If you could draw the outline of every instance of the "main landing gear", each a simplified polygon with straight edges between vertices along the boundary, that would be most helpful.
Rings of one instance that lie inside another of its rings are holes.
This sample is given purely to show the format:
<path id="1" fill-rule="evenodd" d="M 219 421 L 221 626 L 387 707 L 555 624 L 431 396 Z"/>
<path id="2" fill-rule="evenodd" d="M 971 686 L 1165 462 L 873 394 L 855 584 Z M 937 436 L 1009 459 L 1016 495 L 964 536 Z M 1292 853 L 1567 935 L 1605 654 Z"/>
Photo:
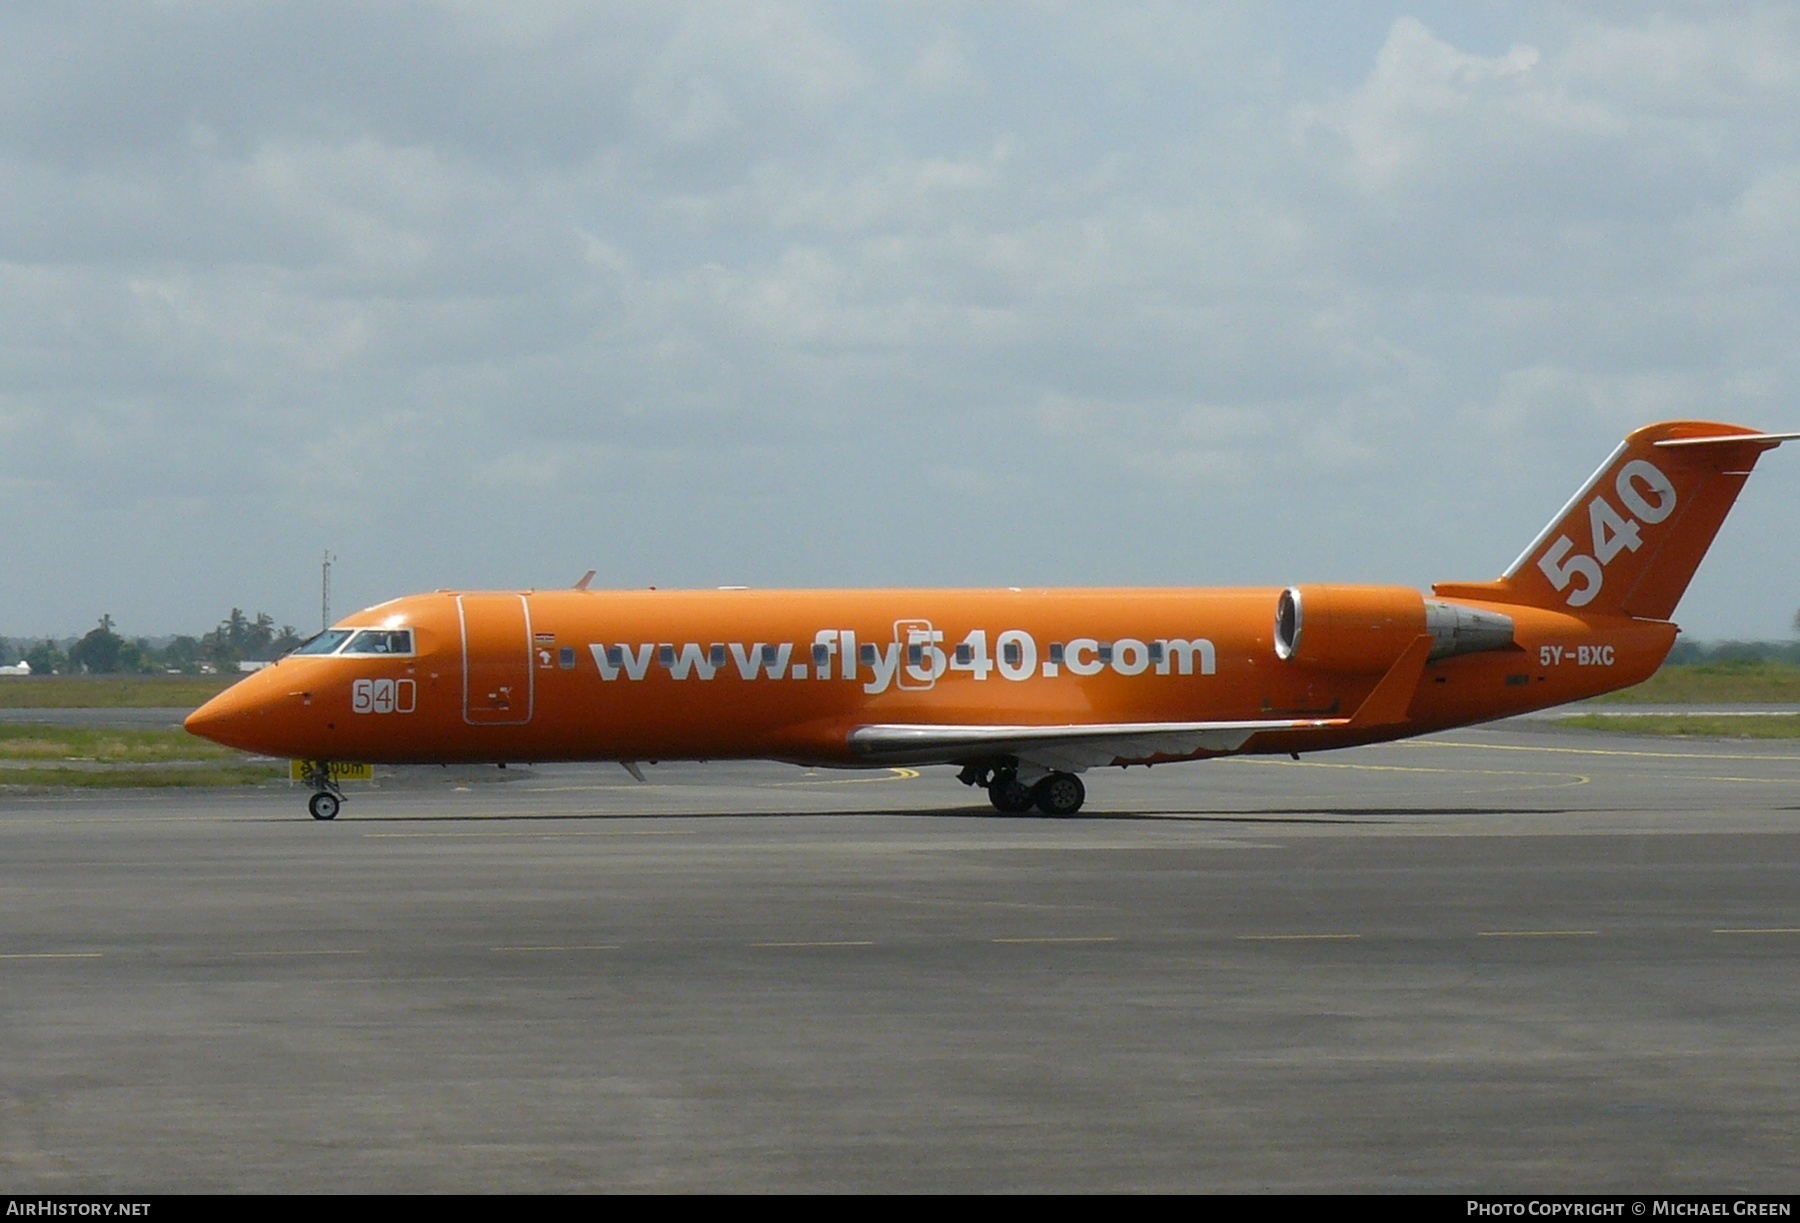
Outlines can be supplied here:
<path id="1" fill-rule="evenodd" d="M 1019 781 L 1013 771 L 1007 770 L 996 774 L 986 787 L 993 807 L 1002 814 L 1019 815 L 1028 812 L 1036 799 L 1033 788 Z"/>
<path id="2" fill-rule="evenodd" d="M 305 763 L 303 780 L 315 790 L 308 800 L 308 811 L 315 820 L 328 821 L 335 819 L 339 812 L 343 801 L 342 790 L 331 776 L 329 762 L 310 761 Z"/>
<path id="3" fill-rule="evenodd" d="M 1049 816 L 1057 817 L 1074 815 L 1082 807 L 1085 797 L 1085 786 L 1076 774 L 1054 772 L 1039 781 L 1033 788 L 1034 801 L 1040 811 Z"/>
<path id="4" fill-rule="evenodd" d="M 1085 788 L 1078 775 L 1062 772 L 1051 772 L 1029 785 L 1019 779 L 1017 764 L 1004 764 L 1000 766 L 966 766 L 959 775 L 964 784 L 985 787 L 994 808 L 1004 815 L 1022 815 L 1035 807 L 1045 815 L 1055 817 L 1071 816 L 1079 811 L 1085 799 Z"/>

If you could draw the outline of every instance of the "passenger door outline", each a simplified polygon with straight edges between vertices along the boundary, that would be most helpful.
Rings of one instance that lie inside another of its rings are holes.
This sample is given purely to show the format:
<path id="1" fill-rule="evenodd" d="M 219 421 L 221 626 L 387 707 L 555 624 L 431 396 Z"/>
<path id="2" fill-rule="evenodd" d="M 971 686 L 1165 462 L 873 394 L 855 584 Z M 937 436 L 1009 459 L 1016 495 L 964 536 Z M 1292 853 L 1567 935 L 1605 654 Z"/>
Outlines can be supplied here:
<path id="1" fill-rule="evenodd" d="M 522 725 L 532 720 L 535 694 L 534 640 L 528 599 L 523 594 L 481 594 L 456 596 L 462 640 L 463 682 L 463 715 L 465 723 L 474 726 Z M 517 656 L 507 653 L 512 624 L 502 624 L 497 631 L 485 632 L 478 616 L 476 662 L 479 672 L 471 666 L 470 610 L 509 617 L 515 613 L 515 599 L 519 630 Z"/>

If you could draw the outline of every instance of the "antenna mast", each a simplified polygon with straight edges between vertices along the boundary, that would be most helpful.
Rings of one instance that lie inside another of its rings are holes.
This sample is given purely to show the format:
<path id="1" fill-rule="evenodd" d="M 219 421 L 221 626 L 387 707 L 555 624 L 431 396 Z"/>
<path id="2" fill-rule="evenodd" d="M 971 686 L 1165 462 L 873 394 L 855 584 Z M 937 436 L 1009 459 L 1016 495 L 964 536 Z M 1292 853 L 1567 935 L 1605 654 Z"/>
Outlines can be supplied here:
<path id="1" fill-rule="evenodd" d="M 328 629 L 331 623 L 330 610 L 330 573 L 332 564 L 335 558 L 330 551 L 326 550 L 323 555 L 322 570 L 321 631 Z"/>

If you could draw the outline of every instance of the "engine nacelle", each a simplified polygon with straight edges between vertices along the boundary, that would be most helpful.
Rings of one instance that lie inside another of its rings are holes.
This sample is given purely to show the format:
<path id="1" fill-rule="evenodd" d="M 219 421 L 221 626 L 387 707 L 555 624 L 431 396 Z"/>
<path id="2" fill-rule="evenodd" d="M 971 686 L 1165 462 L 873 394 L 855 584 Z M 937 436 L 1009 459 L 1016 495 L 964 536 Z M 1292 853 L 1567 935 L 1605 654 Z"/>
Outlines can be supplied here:
<path id="1" fill-rule="evenodd" d="M 1275 652 L 1283 660 L 1331 671 L 1366 673 L 1385 672 L 1421 634 L 1433 637 L 1431 659 L 1514 647 L 1514 622 L 1503 614 L 1427 598 L 1409 587 L 1310 585 L 1285 589 L 1277 601 L 1274 636 Z"/>
<path id="2" fill-rule="evenodd" d="M 1284 589 L 1277 603 L 1274 638 L 1275 650 L 1280 659 L 1325 670 L 1348 672 L 1384 672 L 1414 640 L 1427 632 L 1424 597 L 1416 590 L 1400 587 L 1310 585 Z"/>

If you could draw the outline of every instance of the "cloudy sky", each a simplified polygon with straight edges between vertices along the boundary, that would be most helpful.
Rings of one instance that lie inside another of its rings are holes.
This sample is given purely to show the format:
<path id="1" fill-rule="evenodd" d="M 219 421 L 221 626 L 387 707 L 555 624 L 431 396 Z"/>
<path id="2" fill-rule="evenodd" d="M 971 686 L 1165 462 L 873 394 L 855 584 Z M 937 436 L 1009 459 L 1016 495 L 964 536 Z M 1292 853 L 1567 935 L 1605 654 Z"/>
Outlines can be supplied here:
<path id="1" fill-rule="evenodd" d="M 1749 4 L 1208 4 L 144 3 L 13 0 L 0 11 L 0 634 L 83 631 L 104 610 L 129 634 L 201 630 L 236 605 L 316 629 L 320 553 L 336 552 L 334 611 L 432 587 L 560 586 L 595 567 L 600 586 L 1226 584 L 1488 578 L 1500 571 L 1631 426 L 1682 415 L 1800 429 L 1800 9 Z M 1800 602 L 1800 449 L 1767 456 L 1677 617 L 1698 637 L 1785 637 Z"/>

